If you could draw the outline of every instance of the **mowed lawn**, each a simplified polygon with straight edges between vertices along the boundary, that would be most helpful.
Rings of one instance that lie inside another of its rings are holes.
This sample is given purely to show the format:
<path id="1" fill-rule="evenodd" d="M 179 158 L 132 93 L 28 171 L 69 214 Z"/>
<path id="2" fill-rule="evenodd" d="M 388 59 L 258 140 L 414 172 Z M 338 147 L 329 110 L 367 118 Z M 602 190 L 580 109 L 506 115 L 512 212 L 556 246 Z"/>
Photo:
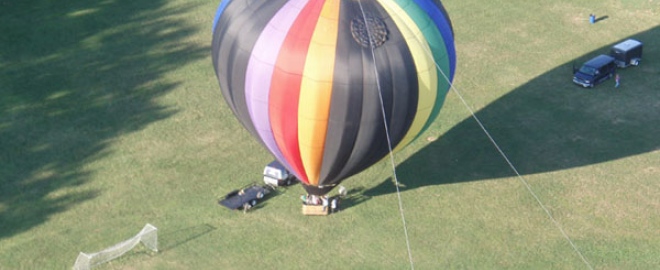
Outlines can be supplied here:
<path id="1" fill-rule="evenodd" d="M 158 227 L 159 253 L 153 253 L 140 246 L 118 259 L 102 265 L 97 269 L 322 269 L 606 269 L 660 269 L 660 46 L 660 2 L 654 0 L 596 1 L 512 1 L 443 0 L 454 27 L 458 60 L 454 91 L 449 93 L 440 116 L 425 135 L 395 156 L 405 231 L 390 163 L 382 162 L 344 182 L 349 191 L 340 213 L 324 217 L 303 217 L 298 197 L 305 191 L 298 185 L 280 189 L 248 214 L 219 207 L 217 200 L 229 191 L 260 180 L 262 169 L 272 158 L 239 124 L 222 99 L 210 60 L 211 26 L 218 2 L 173 0 L 75 1 L 0 1 L 0 269 L 71 269 L 79 252 L 96 252 L 133 236 L 148 222 Z M 645 43 L 642 65 L 621 70 L 621 88 L 610 81 L 589 90 L 572 84 L 572 67 L 608 50 L 613 44 L 632 37 Z M 471 109 L 508 159 L 508 163 L 472 117 Z M 594 25 L 587 22 L 590 12 L 600 19 Z"/>

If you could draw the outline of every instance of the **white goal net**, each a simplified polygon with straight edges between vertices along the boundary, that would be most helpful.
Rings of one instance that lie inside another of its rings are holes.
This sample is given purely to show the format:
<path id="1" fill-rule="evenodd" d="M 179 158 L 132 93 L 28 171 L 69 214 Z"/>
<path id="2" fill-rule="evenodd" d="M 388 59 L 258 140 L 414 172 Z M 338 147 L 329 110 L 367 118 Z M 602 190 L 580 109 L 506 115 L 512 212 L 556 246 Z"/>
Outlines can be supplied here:
<path id="1" fill-rule="evenodd" d="M 86 253 L 80 252 L 73 267 L 74 270 L 88 270 L 95 266 L 114 259 L 121 256 L 135 247 L 138 243 L 142 242 L 147 248 L 157 253 L 157 228 L 150 224 L 146 224 L 138 234 L 131 238 L 101 251 L 94 253 Z"/>

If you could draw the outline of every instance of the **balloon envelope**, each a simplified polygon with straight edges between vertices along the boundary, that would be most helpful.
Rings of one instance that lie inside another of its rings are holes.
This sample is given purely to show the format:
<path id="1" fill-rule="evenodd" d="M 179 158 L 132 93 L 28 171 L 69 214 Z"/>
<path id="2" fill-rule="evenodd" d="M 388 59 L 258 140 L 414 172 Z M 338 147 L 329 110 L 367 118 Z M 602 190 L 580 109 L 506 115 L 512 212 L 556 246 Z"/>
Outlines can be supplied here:
<path id="1" fill-rule="evenodd" d="M 317 195 L 323 195 L 343 180 L 369 167 L 383 158 L 392 150 L 396 150 L 409 143 L 429 126 L 440 110 L 454 74 L 456 60 L 451 23 L 440 1 L 424 0 L 223 0 L 216 14 L 213 27 L 212 60 L 223 96 L 235 115 L 248 131 L 264 145 L 285 167 L 299 178 L 308 192 Z"/>

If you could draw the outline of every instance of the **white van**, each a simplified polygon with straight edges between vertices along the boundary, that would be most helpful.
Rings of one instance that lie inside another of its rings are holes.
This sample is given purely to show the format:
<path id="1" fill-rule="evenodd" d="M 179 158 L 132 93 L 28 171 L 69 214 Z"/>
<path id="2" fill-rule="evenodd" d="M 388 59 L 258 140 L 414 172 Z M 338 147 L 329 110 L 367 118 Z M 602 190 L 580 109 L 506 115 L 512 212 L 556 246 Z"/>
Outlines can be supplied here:
<path id="1" fill-rule="evenodd" d="M 295 176 L 288 171 L 282 164 L 277 161 L 273 161 L 267 165 L 264 169 L 263 175 L 263 179 L 265 183 L 271 186 L 288 186 L 292 184 L 297 180 Z"/>

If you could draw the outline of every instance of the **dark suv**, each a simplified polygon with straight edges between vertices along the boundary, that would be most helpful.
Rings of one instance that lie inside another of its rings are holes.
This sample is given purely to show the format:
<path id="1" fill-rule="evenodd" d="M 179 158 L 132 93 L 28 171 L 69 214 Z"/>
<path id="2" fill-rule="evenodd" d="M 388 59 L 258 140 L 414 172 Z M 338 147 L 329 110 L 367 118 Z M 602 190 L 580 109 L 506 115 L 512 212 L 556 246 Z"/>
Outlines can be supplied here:
<path id="1" fill-rule="evenodd" d="M 584 87 L 593 87 L 598 84 L 614 76 L 617 66 L 615 60 L 612 56 L 604 55 L 600 55 L 583 64 L 580 68 L 574 71 L 573 82 Z"/>

